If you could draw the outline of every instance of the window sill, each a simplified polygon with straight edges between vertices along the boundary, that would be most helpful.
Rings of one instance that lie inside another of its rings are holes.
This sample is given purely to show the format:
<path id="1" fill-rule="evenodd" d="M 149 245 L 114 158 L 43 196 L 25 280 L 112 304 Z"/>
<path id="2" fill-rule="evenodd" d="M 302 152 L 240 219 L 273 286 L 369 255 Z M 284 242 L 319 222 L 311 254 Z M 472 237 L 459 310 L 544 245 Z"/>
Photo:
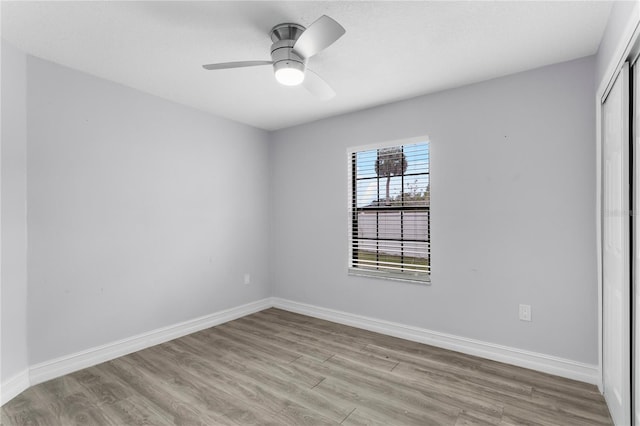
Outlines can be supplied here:
<path id="1" fill-rule="evenodd" d="M 407 273 L 382 271 L 365 270 L 358 268 L 349 267 L 348 270 L 348 275 L 382 279 L 387 280 L 399 281 L 416 284 L 425 285 L 431 285 L 430 275 L 419 275 Z"/>

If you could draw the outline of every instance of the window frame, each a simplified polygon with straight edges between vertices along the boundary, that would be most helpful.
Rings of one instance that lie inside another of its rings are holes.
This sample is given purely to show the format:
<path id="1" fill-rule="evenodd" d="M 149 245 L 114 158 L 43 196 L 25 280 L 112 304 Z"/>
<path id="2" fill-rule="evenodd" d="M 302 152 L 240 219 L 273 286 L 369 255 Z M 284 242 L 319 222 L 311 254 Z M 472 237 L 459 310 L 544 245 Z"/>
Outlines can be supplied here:
<path id="1" fill-rule="evenodd" d="M 431 233 L 429 230 L 427 241 L 429 253 L 428 257 L 429 269 L 427 273 L 415 273 L 404 271 L 385 271 L 359 268 L 353 265 L 353 254 L 354 232 L 357 232 L 357 222 L 354 218 L 358 211 L 353 209 L 354 203 L 354 192 L 358 188 L 354 188 L 355 174 L 355 161 L 354 154 L 360 152 L 421 143 L 428 143 L 429 161 L 428 169 L 429 183 L 429 187 L 431 190 L 431 168 L 430 164 L 431 154 L 431 143 L 430 138 L 426 135 L 416 137 L 387 141 L 371 144 L 352 146 L 347 148 L 347 179 L 348 183 L 347 187 L 348 211 L 347 229 L 348 241 L 348 254 L 347 258 L 348 262 L 348 275 L 355 276 L 361 276 L 424 285 L 431 285 Z M 431 201 L 431 195 L 429 198 L 427 221 L 427 226 L 430 231 L 431 225 L 431 213 L 430 209 Z M 396 211 L 403 211 L 400 209 L 392 209 Z"/>

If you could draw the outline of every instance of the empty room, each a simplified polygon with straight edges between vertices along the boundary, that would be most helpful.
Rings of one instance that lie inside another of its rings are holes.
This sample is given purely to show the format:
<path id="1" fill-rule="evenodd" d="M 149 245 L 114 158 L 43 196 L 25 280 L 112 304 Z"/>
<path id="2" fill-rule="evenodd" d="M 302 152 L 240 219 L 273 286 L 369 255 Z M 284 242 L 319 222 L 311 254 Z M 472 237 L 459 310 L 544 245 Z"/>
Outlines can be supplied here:
<path id="1" fill-rule="evenodd" d="M 640 191 L 640 64 L 640 1 L 576 1 L 1 1 L 1 154 L 0 423 L 6 425 L 640 425 L 640 295 L 640 224 L 636 222 Z"/>

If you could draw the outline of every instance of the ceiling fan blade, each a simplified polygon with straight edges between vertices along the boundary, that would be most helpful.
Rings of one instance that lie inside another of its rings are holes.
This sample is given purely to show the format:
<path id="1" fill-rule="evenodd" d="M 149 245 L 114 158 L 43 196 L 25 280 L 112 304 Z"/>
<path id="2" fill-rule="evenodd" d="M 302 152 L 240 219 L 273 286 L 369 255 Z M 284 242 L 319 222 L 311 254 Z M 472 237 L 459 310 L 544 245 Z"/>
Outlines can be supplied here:
<path id="1" fill-rule="evenodd" d="M 307 68 L 305 74 L 305 78 L 303 82 L 303 86 L 312 94 L 322 100 L 328 100 L 335 97 L 336 93 L 320 76 Z"/>
<path id="2" fill-rule="evenodd" d="M 238 62 L 229 62 L 225 63 L 211 64 L 203 65 L 203 68 L 207 70 L 215 70 L 226 69 L 247 67 L 268 65 L 272 65 L 274 63 L 271 61 L 242 61 Z"/>
<path id="3" fill-rule="evenodd" d="M 330 17 L 323 15 L 309 26 L 300 36 L 293 47 L 294 52 L 305 59 L 310 57 L 318 53 L 332 44 L 340 38 L 346 31 L 342 26 Z"/>

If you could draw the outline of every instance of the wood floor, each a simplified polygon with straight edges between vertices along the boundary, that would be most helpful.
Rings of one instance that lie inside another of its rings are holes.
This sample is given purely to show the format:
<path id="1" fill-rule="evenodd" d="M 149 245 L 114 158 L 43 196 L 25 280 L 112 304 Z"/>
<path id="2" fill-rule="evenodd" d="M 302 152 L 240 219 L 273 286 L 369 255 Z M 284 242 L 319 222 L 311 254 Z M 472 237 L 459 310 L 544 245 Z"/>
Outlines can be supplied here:
<path id="1" fill-rule="evenodd" d="M 234 425 L 522 425 L 611 425 L 611 420 L 603 399 L 595 386 L 432 347 L 275 309 L 270 309 L 43 383 L 29 389 L 2 407 L 2 425 Z"/>

